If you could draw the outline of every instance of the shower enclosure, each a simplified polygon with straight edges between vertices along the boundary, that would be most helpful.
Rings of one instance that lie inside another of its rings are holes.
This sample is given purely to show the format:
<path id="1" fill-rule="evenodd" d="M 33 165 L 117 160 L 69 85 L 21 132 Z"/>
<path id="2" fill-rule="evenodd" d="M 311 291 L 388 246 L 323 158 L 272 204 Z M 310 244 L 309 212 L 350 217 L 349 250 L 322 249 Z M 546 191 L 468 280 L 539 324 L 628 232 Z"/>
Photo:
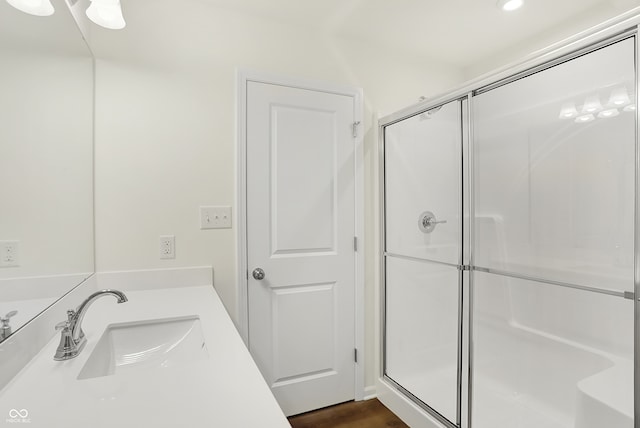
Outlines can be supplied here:
<path id="1" fill-rule="evenodd" d="M 382 347 L 381 400 L 415 426 L 479 428 L 639 428 L 636 413 L 637 339 L 638 251 L 638 177 L 636 59 L 636 30 L 629 30 L 585 45 L 508 77 L 404 110 L 381 121 L 382 201 Z"/>

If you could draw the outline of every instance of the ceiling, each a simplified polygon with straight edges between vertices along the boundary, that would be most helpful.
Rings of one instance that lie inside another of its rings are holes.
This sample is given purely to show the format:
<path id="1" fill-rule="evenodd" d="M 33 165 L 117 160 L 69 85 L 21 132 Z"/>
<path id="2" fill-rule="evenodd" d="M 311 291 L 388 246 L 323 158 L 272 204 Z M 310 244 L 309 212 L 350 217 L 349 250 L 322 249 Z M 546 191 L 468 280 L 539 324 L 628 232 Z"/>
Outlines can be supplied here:
<path id="1" fill-rule="evenodd" d="M 528 53 L 601 22 L 640 5 L 640 0 L 526 0 L 522 8 L 513 12 L 504 12 L 496 7 L 496 0 L 270 0 L 201 0 L 218 6 L 278 20 L 288 24 L 299 25 L 336 35 L 347 36 L 408 52 L 464 69 L 472 68 L 495 56 L 503 56 L 509 52 Z"/>
<path id="2" fill-rule="evenodd" d="M 300 43 L 304 43 L 305 36 L 324 36 L 337 39 L 338 43 L 353 40 L 379 50 L 381 56 L 397 51 L 404 58 L 416 58 L 420 63 L 438 65 L 454 70 L 467 80 L 506 64 L 636 7 L 640 14 L 640 0 L 526 0 L 522 8 L 513 12 L 504 12 L 496 6 L 496 0 L 167 0 L 121 0 L 128 28 L 116 32 L 92 26 L 92 46 L 96 55 L 102 58 L 150 59 L 173 56 L 172 60 L 184 58 L 190 53 L 192 59 L 226 48 L 233 49 L 234 37 L 260 37 L 259 31 L 252 31 L 252 23 L 269 21 L 272 31 L 278 31 L 278 23 L 301 33 Z M 234 28 L 234 35 L 225 34 L 225 28 Z"/>

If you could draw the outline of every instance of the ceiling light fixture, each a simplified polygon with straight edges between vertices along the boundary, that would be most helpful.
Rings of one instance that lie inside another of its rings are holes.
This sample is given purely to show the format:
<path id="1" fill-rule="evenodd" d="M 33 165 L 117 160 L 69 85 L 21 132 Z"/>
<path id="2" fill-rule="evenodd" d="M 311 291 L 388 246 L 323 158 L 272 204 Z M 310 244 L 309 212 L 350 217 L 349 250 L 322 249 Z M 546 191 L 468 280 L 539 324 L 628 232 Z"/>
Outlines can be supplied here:
<path id="1" fill-rule="evenodd" d="M 631 104 L 626 106 L 622 109 L 626 112 L 632 112 L 636 110 L 636 106 L 633 104 Z"/>
<path id="2" fill-rule="evenodd" d="M 121 29 L 125 27 L 126 23 L 123 16 L 121 6 L 119 0 L 91 0 L 91 4 L 88 8 L 86 12 L 87 17 L 96 24 L 109 29 Z"/>
<path id="3" fill-rule="evenodd" d="M 497 4 L 499 8 L 505 11 L 513 11 L 523 6 L 524 2 L 524 0 L 499 0 Z"/>
<path id="4" fill-rule="evenodd" d="M 49 16 L 53 14 L 55 10 L 53 6 L 49 0 L 6 0 L 8 4 L 21 11 L 31 15 L 40 16 Z"/>

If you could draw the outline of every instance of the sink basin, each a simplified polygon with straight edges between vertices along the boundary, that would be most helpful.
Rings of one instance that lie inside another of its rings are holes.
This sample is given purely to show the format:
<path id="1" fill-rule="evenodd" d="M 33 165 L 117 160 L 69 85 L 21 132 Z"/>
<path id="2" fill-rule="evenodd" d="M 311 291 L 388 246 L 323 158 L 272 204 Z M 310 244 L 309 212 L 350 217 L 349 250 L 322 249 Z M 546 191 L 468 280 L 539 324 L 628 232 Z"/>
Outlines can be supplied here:
<path id="1" fill-rule="evenodd" d="M 85 379 L 119 374 L 132 370 L 164 368 L 183 365 L 196 361 L 208 358 L 208 353 L 202 332 L 199 316 L 186 316 L 188 317 L 170 318 L 114 324 L 108 326 L 79 374 L 78 379 Z"/>

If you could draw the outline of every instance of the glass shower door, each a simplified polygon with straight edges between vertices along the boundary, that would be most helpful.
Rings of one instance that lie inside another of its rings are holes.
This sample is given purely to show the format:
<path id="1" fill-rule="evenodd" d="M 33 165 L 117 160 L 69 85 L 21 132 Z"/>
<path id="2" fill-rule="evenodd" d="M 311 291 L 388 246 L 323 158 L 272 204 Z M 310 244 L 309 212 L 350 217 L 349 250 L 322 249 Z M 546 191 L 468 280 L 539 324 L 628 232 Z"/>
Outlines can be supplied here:
<path id="1" fill-rule="evenodd" d="M 629 37 L 537 73 L 476 95 L 473 99 L 474 123 L 474 218 L 473 304 L 472 428 L 632 428 L 634 407 L 633 376 L 634 335 L 634 207 L 636 116 L 634 53 L 635 38 Z"/>
<path id="2" fill-rule="evenodd" d="M 384 373 L 387 378 L 416 399 L 442 423 L 459 426 L 460 420 L 461 324 L 460 320 L 462 213 L 462 101 L 455 101 L 385 127 L 384 167 L 385 171 L 385 250 L 384 254 L 385 280 L 385 342 Z"/>

